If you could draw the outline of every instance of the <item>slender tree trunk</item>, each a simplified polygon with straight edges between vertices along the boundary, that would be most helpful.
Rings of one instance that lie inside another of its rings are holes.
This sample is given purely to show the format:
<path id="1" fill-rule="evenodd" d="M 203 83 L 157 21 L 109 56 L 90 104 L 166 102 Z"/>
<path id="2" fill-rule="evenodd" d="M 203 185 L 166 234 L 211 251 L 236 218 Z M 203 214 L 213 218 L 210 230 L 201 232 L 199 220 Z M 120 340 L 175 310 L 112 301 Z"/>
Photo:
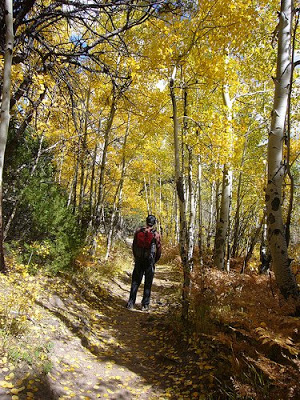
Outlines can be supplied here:
<path id="1" fill-rule="evenodd" d="M 225 165 L 224 168 L 222 195 L 221 212 L 222 216 L 220 216 L 219 225 L 219 229 L 222 225 L 222 219 L 224 219 L 226 227 L 227 233 L 224 232 L 225 238 L 224 236 L 225 241 L 223 244 L 224 248 L 223 251 L 225 256 L 227 246 L 227 252 L 226 269 L 229 273 L 230 267 L 230 213 L 231 209 L 232 187 L 232 172 L 230 169 L 229 165 Z M 223 98 L 224 104 L 226 108 L 226 115 L 228 126 L 227 130 L 229 135 L 229 156 L 232 157 L 233 149 L 233 131 L 232 122 L 233 118 L 232 103 L 229 92 L 229 88 L 228 84 L 224 84 L 223 89 Z M 222 241 L 223 237 L 221 240 L 216 240 L 217 247 L 218 246 L 221 246 Z M 217 253 L 221 251 L 220 247 L 217 250 L 215 246 L 215 248 Z M 227 56 L 225 63 L 228 64 L 228 58 Z M 218 265 L 219 269 L 221 266 L 219 263 Z M 222 269 L 225 268 L 223 264 Z M 217 255 L 216 259 L 219 257 Z"/>
<path id="2" fill-rule="evenodd" d="M 174 220 L 174 243 L 178 243 L 179 241 L 179 230 L 180 232 L 178 213 L 178 204 L 177 195 L 177 191 L 176 187 L 174 187 L 173 206 L 173 216 L 172 220 Z"/>
<path id="3" fill-rule="evenodd" d="M 121 200 L 122 190 L 124 175 L 123 168 L 121 178 L 118 184 L 114 198 L 113 206 L 112 211 L 109 227 L 107 238 L 107 247 L 106 251 L 105 260 L 109 259 L 112 246 L 114 230 L 115 226 L 115 222 L 118 209 L 118 204 Z"/>
<path id="4" fill-rule="evenodd" d="M 20 198 L 16 199 L 12 212 L 10 215 L 10 216 L 5 227 L 3 235 L 3 241 L 5 241 L 7 237 L 10 227 L 13 221 L 19 204 Z"/>
<path id="5" fill-rule="evenodd" d="M 147 210 L 148 216 L 151 213 L 150 208 L 149 197 L 148 192 L 148 188 L 145 176 L 144 177 L 144 185 L 145 197 Z"/>
<path id="6" fill-rule="evenodd" d="M 196 210 L 195 195 L 195 189 L 193 181 L 193 154 L 190 146 L 188 149 L 189 158 L 188 156 L 188 176 L 189 198 L 189 220 L 187 240 L 188 252 L 187 261 L 189 270 L 192 271 L 193 267 L 194 242 L 195 240 L 194 236 L 195 232 Z"/>
<path id="7" fill-rule="evenodd" d="M 104 143 L 100 168 L 100 174 L 98 194 L 97 209 L 96 215 L 99 216 L 104 206 L 103 202 L 104 200 L 104 180 L 106 169 L 107 156 L 110 136 L 110 134 L 114 118 L 116 110 L 116 101 L 115 88 L 113 88 L 113 94 L 111 106 L 109 115 L 104 134 Z"/>
<path id="8" fill-rule="evenodd" d="M 4 0 L 4 8 L 6 30 L 5 45 L 4 67 L 3 76 L 3 83 L 2 98 L 0 122 L 0 272 L 7 272 L 4 255 L 3 242 L 3 201 L 2 197 L 3 187 L 3 175 L 4 161 L 10 117 L 11 84 L 11 75 L 13 51 L 14 40 L 13 23 L 13 5 L 11 0 Z"/>
<path id="9" fill-rule="evenodd" d="M 44 139 L 44 135 L 43 133 L 40 139 L 39 147 L 37 155 L 33 166 L 30 174 L 31 178 L 33 176 L 38 165 L 40 158 L 42 154 L 42 147 Z"/>
<path id="10" fill-rule="evenodd" d="M 244 163 L 246 153 L 247 145 L 247 137 L 246 137 L 244 145 L 241 163 L 241 169 L 239 174 L 237 191 L 236 210 L 234 220 L 233 241 L 232 249 L 231 253 L 233 257 L 236 257 L 238 252 L 239 244 L 240 222 L 240 213 L 242 202 L 241 196 L 242 180 L 243 173 L 242 170 Z"/>
<path id="11" fill-rule="evenodd" d="M 294 200 L 294 188 L 295 184 L 294 181 L 294 177 L 291 171 L 290 149 L 291 127 L 291 101 L 293 86 L 294 65 L 296 38 L 297 29 L 299 24 L 299 18 L 300 12 L 298 7 L 298 11 L 294 29 L 292 40 L 292 54 L 291 58 L 292 66 L 290 81 L 288 98 L 287 121 L 286 145 L 287 147 L 286 162 L 287 168 L 286 172 L 288 177 L 290 181 L 289 200 L 288 208 L 285 226 L 285 234 L 286 238 L 287 246 L 289 246 L 290 236 L 290 228 L 292 217 L 293 208 Z"/>
<path id="12" fill-rule="evenodd" d="M 92 231 L 96 216 L 95 214 L 96 208 L 96 200 L 97 202 L 96 196 L 97 186 L 95 177 L 96 171 L 96 163 L 98 152 L 98 142 L 96 138 L 96 141 L 94 149 L 92 165 L 92 169 L 90 185 L 90 189 L 89 208 L 89 219 L 90 217 L 89 226 L 89 231 L 92 235 Z M 97 131 L 98 137 L 99 137 L 101 130 L 101 124 L 102 122 L 101 117 L 101 113 L 100 113 L 98 126 Z"/>
<path id="13" fill-rule="evenodd" d="M 225 261 L 226 243 L 228 236 L 229 215 L 230 207 L 231 195 L 232 175 L 225 164 L 223 174 L 222 191 L 222 195 L 219 219 L 217 222 L 215 242 L 214 263 L 216 267 L 223 270 L 225 267 Z"/>
<path id="14" fill-rule="evenodd" d="M 154 206 L 154 194 L 152 188 L 152 186 L 151 177 L 149 173 L 148 180 L 148 191 L 149 201 L 150 213 L 153 214 L 154 214 L 155 211 Z"/>
<path id="15" fill-rule="evenodd" d="M 279 17 L 278 36 L 277 70 L 276 70 L 274 102 L 272 113 L 272 117 L 268 145 L 268 181 L 266 191 L 267 225 L 268 227 L 268 241 L 272 259 L 272 264 L 276 280 L 281 292 L 287 299 L 290 295 L 299 296 L 298 290 L 295 278 L 290 267 L 290 261 L 288 255 L 287 243 L 284 228 L 282 214 L 282 184 L 285 168 L 283 158 L 283 146 L 285 134 L 285 122 L 287 110 L 288 95 L 291 75 L 291 37 L 292 15 L 292 0 L 282 0 Z"/>
<path id="16" fill-rule="evenodd" d="M 202 226 L 203 222 L 202 215 L 202 192 L 201 188 L 202 182 L 202 173 L 201 158 L 202 157 L 198 156 L 198 177 L 197 181 L 198 199 L 198 241 L 199 261 L 201 266 L 203 263 L 203 239 L 202 235 L 203 233 Z"/>
<path id="17" fill-rule="evenodd" d="M 158 214 L 159 218 L 158 223 L 158 230 L 161 234 L 163 233 L 162 230 L 161 220 L 162 212 L 162 187 L 161 170 L 159 173 L 159 209 Z"/>
<path id="18" fill-rule="evenodd" d="M 63 142 L 62 145 L 60 157 L 59 167 L 58 182 L 59 186 L 61 184 L 61 180 L 63 168 L 65 156 L 65 146 Z"/>
<path id="19" fill-rule="evenodd" d="M 263 273 L 268 272 L 271 262 L 271 256 L 269 248 L 267 241 L 267 233 L 266 214 L 266 210 L 264 213 L 262 228 L 260 250 L 260 259 L 261 263 L 259 267 L 259 273 Z"/>
<path id="20" fill-rule="evenodd" d="M 113 237 L 115 225 L 116 217 L 119 210 L 120 212 L 120 204 L 121 206 L 123 188 L 126 169 L 126 151 L 127 141 L 129 133 L 130 121 L 130 116 L 129 114 L 126 131 L 124 138 L 123 148 L 122 152 L 123 152 L 122 162 L 121 175 L 116 191 L 114 198 L 113 209 L 111 217 L 108 235 L 107 240 L 107 249 L 105 259 L 106 261 L 109 258 L 113 241 Z"/>
<path id="21" fill-rule="evenodd" d="M 191 145 L 186 145 L 188 156 L 188 172 L 186 189 L 186 213 L 189 212 L 188 224 L 187 231 L 187 260 L 188 268 L 191 272 L 193 268 L 193 261 L 195 234 L 196 208 L 196 204 L 195 199 L 196 195 L 195 190 L 193 179 L 193 151 Z M 186 85 L 184 87 L 184 94 L 183 99 L 184 103 L 183 108 L 184 108 L 183 129 L 183 137 L 186 137 L 188 133 L 188 95 L 188 91 Z M 181 147 L 184 148 L 184 146 Z"/>
<path id="22" fill-rule="evenodd" d="M 78 145 L 78 154 L 76 154 L 76 163 L 74 176 L 72 192 L 73 194 L 73 206 L 72 210 L 73 214 L 75 214 L 77 206 L 77 196 L 78 178 L 79 172 L 80 158 L 79 153 L 80 155 L 80 142 Z"/>
<path id="23" fill-rule="evenodd" d="M 186 245 L 187 239 L 187 226 L 185 210 L 185 202 L 184 181 L 180 161 L 180 154 L 179 135 L 179 127 L 177 113 L 177 106 L 175 94 L 174 80 L 176 73 L 176 68 L 174 68 L 173 76 L 170 80 L 170 93 L 172 104 L 173 113 L 174 135 L 175 171 L 176 186 L 179 204 L 180 224 L 179 245 L 184 277 L 182 293 L 182 317 L 184 320 L 188 320 L 189 300 L 190 294 L 191 272 L 187 259 L 187 249 Z"/>
<path id="24" fill-rule="evenodd" d="M 239 247 L 239 242 L 240 236 L 239 238 L 240 228 L 240 219 L 241 199 L 241 193 L 242 175 L 242 171 L 240 171 L 239 174 L 238 180 L 237 195 L 236 206 L 236 210 L 234 218 L 233 242 L 231 253 L 232 257 L 236 257 Z"/>
<path id="25" fill-rule="evenodd" d="M 217 179 L 215 186 L 215 211 L 216 209 L 215 216 L 215 226 L 216 226 L 220 216 L 220 206 L 221 202 L 220 199 L 222 195 L 222 190 L 221 183 L 219 179 Z M 220 188 L 221 186 L 221 190 Z"/>
<path id="26" fill-rule="evenodd" d="M 244 259 L 243 266 L 241 270 L 241 273 L 244 273 L 252 256 L 254 249 L 255 246 L 259 239 L 259 237 L 265 218 L 265 212 L 259 224 L 252 235 L 251 234 L 250 244 L 246 246 L 246 254 Z"/>
<path id="27" fill-rule="evenodd" d="M 90 187 L 89 207 L 89 216 L 90 220 L 89 224 L 90 226 L 92 225 L 93 217 L 93 208 L 94 210 L 93 204 L 94 192 L 95 174 L 96 162 L 98 146 L 98 143 L 96 142 L 93 155 L 92 166 L 91 176 Z"/>
<path id="28" fill-rule="evenodd" d="M 73 195 L 74 181 L 75 178 L 73 177 L 72 181 L 70 181 L 68 185 L 69 191 L 68 199 L 67 203 L 67 207 L 68 209 L 71 205 Z"/>
<path id="29" fill-rule="evenodd" d="M 217 182 L 213 181 L 211 187 L 210 197 L 209 208 L 208 224 L 207 231 L 206 245 L 209 250 L 211 246 L 211 240 L 213 235 L 213 231 L 214 211 L 214 193 L 216 190 L 216 183 Z M 216 195 L 217 197 L 217 193 L 216 191 Z"/>
<path id="30" fill-rule="evenodd" d="M 84 181 L 86 169 L 87 144 L 88 125 L 89 115 L 89 106 L 91 90 L 91 86 L 89 86 L 87 91 L 86 98 L 85 113 L 84 118 L 83 135 L 80 156 L 80 187 L 79 208 L 78 206 L 79 212 L 79 217 L 80 221 L 79 222 L 81 226 L 82 224 L 83 212 L 84 202 L 85 186 Z"/>

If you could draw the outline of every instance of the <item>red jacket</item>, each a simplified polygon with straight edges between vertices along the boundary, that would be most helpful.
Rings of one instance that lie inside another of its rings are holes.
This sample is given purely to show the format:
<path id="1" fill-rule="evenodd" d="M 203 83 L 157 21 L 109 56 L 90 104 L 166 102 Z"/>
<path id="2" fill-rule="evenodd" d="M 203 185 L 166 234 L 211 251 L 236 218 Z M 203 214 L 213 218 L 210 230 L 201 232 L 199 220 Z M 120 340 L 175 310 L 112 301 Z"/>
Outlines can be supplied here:
<path id="1" fill-rule="evenodd" d="M 133 241 L 132 248 L 134 258 L 139 258 L 141 255 L 141 250 L 137 245 L 137 234 L 143 230 L 149 231 L 153 231 L 152 232 L 154 236 L 154 241 L 156 249 L 155 254 L 155 262 L 156 262 L 160 259 L 161 255 L 161 237 L 159 233 L 156 230 L 149 226 L 145 227 L 142 227 L 136 230 Z"/>

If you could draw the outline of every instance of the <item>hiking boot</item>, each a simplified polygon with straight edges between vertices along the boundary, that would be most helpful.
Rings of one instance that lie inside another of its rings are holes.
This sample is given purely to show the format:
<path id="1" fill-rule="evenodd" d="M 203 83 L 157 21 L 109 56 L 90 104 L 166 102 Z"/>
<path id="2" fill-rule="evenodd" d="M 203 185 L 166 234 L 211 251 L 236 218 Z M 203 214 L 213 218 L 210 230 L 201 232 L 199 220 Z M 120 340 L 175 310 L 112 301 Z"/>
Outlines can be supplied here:
<path id="1" fill-rule="evenodd" d="M 142 305 L 142 311 L 149 311 L 149 305 Z"/>
<path id="2" fill-rule="evenodd" d="M 129 301 L 128 302 L 126 305 L 126 308 L 130 310 L 134 308 L 134 306 L 133 302 Z"/>

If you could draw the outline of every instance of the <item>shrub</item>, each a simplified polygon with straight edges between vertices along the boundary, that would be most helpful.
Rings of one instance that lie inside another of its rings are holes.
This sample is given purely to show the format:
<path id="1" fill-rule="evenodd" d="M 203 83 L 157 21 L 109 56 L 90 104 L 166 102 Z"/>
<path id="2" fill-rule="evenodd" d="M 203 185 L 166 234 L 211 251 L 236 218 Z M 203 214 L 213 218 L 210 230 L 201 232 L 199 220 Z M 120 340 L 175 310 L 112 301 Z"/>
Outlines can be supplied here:
<path id="1" fill-rule="evenodd" d="M 76 218 L 67 206 L 67 200 L 64 192 L 54 183 L 41 181 L 39 177 L 32 180 L 31 184 L 23 191 L 23 202 L 29 211 L 31 216 L 31 223 L 32 229 L 30 233 L 31 239 L 30 244 L 26 246 L 26 251 L 24 255 L 32 264 L 41 263 L 47 265 L 55 273 L 69 267 L 72 263 L 78 251 L 81 241 L 81 237 Z"/>

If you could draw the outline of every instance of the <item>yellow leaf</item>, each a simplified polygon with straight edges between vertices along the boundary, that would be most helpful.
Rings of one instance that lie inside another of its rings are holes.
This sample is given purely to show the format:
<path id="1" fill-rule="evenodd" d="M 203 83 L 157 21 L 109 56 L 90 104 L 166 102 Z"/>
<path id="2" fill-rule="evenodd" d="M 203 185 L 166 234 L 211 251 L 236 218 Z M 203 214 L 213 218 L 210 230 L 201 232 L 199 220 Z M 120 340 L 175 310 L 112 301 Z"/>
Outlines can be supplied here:
<path id="1" fill-rule="evenodd" d="M 6 388 L 13 388 L 13 384 L 11 382 L 1 381 L 0 384 L 1 387 Z"/>
<path id="2" fill-rule="evenodd" d="M 8 374 L 10 375 L 5 376 L 5 380 L 12 380 L 14 378 L 15 374 L 13 373 Z"/>

